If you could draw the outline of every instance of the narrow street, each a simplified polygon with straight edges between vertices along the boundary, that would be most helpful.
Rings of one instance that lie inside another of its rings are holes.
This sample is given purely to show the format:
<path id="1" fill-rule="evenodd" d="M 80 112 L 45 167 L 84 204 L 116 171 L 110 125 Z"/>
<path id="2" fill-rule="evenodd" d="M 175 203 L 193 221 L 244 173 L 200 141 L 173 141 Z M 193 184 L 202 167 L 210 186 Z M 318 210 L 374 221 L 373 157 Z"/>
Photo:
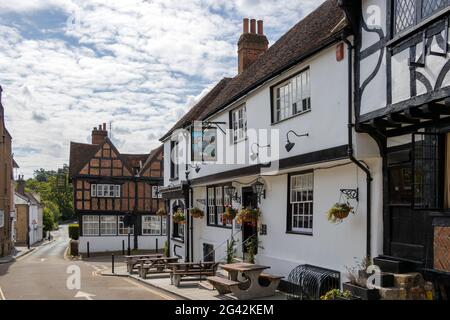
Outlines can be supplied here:
<path id="1" fill-rule="evenodd" d="M 157 290 L 143 285 L 127 278 L 109 277 L 98 275 L 106 267 L 105 263 L 99 262 L 71 261 L 64 258 L 64 253 L 67 247 L 68 241 L 67 225 L 62 225 L 58 231 L 53 232 L 55 241 L 39 248 L 10 264 L 0 264 L 0 300 L 79 300 L 83 299 L 94 300 L 165 300 L 173 298 Z M 81 275 L 78 289 L 71 280 L 67 286 L 68 279 L 73 279 L 73 271 L 79 270 Z"/>

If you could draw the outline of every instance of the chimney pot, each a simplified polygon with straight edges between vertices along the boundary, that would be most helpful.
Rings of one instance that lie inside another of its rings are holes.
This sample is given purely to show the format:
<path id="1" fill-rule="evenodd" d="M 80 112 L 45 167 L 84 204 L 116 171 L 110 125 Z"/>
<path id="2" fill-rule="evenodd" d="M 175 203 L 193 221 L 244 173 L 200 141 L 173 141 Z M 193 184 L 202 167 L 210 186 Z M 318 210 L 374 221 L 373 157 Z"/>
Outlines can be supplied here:
<path id="1" fill-rule="evenodd" d="M 103 123 L 103 131 L 106 131 L 106 123 Z"/>
<path id="2" fill-rule="evenodd" d="M 243 32 L 244 34 L 249 32 L 249 20 L 248 18 L 244 18 L 243 21 Z"/>
<path id="3" fill-rule="evenodd" d="M 257 25 L 258 31 L 257 31 L 259 35 L 263 35 L 264 33 L 263 26 L 263 22 L 262 20 L 258 20 L 257 23 Z"/>
<path id="4" fill-rule="evenodd" d="M 250 33 L 255 34 L 256 32 L 256 21 L 255 19 L 251 19 L 250 22 Z"/>

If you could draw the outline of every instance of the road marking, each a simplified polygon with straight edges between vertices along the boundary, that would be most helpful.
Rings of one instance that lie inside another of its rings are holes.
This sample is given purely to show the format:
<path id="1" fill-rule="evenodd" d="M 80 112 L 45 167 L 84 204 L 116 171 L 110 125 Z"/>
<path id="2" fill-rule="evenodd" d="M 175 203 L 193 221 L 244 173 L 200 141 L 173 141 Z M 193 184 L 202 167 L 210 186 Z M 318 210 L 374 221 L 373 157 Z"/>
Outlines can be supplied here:
<path id="1" fill-rule="evenodd" d="M 0 286 L 0 300 L 6 300 L 6 298 Z"/>
<path id="2" fill-rule="evenodd" d="M 125 281 L 129 282 L 129 283 L 139 287 L 145 290 L 161 297 L 166 300 L 175 300 L 174 298 L 157 291 L 150 288 L 142 284 L 141 284 L 134 280 L 132 280 L 125 278 L 120 278 L 123 279 Z"/>
<path id="3" fill-rule="evenodd" d="M 93 297 L 96 295 L 88 293 L 80 291 L 78 291 L 75 296 L 75 298 L 85 298 L 87 300 L 93 300 L 92 296 Z"/>

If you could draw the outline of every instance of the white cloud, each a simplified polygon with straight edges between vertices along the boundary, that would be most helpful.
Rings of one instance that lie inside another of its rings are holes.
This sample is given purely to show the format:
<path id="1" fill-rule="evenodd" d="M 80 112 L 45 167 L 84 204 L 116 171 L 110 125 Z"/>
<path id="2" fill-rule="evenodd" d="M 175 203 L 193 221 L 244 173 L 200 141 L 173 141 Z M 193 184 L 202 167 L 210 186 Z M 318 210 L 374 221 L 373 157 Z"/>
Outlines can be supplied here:
<path id="1" fill-rule="evenodd" d="M 129 0 L 125 1 L 93 0 L 1 0 L 0 5 L 0 17 L 9 18 L 0 23 L 0 70 L 8 128 L 14 138 L 14 147 L 21 152 L 16 157 L 26 176 L 39 166 L 55 168 L 68 161 L 70 141 L 88 142 L 88 136 L 93 126 L 106 122 L 113 121 L 113 136 L 122 152 L 143 153 L 159 145 L 158 138 L 167 130 L 218 81 L 226 76 L 234 76 L 236 71 L 236 44 L 242 28 L 241 21 L 243 16 L 264 19 L 266 32 L 272 42 L 320 2 L 308 0 L 264 1 L 238 0 L 234 2 L 222 0 Z M 38 17 L 45 23 L 45 15 L 58 12 L 63 22 L 68 18 L 69 24 L 45 26 L 45 30 L 34 30 L 37 24 L 27 23 Z M 32 148 L 40 151 L 27 155 L 26 150 Z M 44 35 L 38 36 L 34 34 L 44 31 Z M 24 24 L 20 17 L 27 17 Z"/>

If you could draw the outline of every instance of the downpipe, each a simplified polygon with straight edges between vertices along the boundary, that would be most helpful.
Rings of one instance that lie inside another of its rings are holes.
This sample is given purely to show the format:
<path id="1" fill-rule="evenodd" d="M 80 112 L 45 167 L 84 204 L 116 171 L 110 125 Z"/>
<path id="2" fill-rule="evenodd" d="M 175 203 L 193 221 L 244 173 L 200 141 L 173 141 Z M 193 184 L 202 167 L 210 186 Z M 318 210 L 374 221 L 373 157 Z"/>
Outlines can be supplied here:
<path id="1" fill-rule="evenodd" d="M 367 205 L 366 212 L 367 210 L 366 237 L 366 256 L 371 258 L 371 204 L 372 200 L 371 189 L 371 184 L 373 180 L 369 167 L 365 164 L 354 157 L 353 140 L 353 129 L 355 125 L 353 123 L 353 51 L 354 47 L 350 41 L 344 36 L 342 40 L 347 45 L 348 59 L 348 156 L 350 160 L 366 174 Z"/>

